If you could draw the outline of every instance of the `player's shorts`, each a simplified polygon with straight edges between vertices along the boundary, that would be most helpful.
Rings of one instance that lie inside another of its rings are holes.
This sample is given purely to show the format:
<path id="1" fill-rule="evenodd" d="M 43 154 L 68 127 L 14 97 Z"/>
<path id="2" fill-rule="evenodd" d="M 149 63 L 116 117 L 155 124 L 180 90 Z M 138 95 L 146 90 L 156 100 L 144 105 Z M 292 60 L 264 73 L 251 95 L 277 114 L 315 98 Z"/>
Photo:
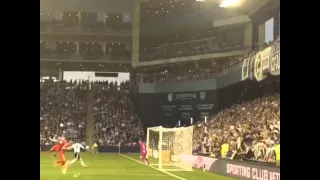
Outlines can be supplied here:
<path id="1" fill-rule="evenodd" d="M 78 160 L 82 157 L 80 157 L 80 152 L 76 153 L 74 153 L 74 158 Z"/>
<path id="2" fill-rule="evenodd" d="M 146 154 L 146 152 L 142 152 L 141 155 L 142 159 L 146 159 L 147 152 Z"/>

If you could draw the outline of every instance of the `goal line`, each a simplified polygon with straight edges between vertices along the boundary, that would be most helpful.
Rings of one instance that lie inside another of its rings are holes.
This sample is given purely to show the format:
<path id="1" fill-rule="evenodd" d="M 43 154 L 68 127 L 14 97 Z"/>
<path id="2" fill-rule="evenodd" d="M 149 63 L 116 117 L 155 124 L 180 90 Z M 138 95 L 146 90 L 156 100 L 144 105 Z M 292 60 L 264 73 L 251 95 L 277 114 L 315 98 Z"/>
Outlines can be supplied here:
<path id="1" fill-rule="evenodd" d="M 177 179 L 182 180 L 186 180 L 186 179 L 179 176 L 173 174 L 164 170 L 159 169 L 152 166 L 146 166 L 151 168 L 153 169 L 168 175 Z M 144 164 L 143 163 L 135 159 L 125 155 L 121 154 L 118 154 L 123 157 L 131 160 L 136 162 L 140 164 Z"/>

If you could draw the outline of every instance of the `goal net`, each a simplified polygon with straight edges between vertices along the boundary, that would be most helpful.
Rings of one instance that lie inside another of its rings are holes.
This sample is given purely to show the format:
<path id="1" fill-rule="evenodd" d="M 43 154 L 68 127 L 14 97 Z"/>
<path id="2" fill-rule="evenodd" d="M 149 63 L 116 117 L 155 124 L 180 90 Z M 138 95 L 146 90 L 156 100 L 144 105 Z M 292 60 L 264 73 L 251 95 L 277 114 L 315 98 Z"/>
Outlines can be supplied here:
<path id="1" fill-rule="evenodd" d="M 180 162 L 180 155 L 185 154 L 192 154 L 192 144 L 193 130 L 193 126 L 176 128 L 164 128 L 161 126 L 157 127 L 152 127 L 147 129 L 147 155 L 150 161 L 150 165 L 155 167 L 161 170 L 170 171 L 192 171 L 192 165 L 187 165 Z"/>

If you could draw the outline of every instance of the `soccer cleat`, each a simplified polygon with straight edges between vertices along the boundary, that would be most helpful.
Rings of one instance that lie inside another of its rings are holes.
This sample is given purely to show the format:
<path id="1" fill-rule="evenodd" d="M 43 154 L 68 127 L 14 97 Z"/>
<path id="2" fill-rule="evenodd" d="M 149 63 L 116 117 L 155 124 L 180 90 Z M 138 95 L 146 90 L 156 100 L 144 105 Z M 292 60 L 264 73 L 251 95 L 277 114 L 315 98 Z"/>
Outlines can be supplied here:
<path id="1" fill-rule="evenodd" d="M 69 167 L 70 165 L 70 161 L 68 161 L 64 163 L 61 167 L 61 168 L 65 168 L 64 169 Z"/>
<path id="2" fill-rule="evenodd" d="M 84 168 L 88 168 L 88 166 L 83 166 Z"/>
<path id="3" fill-rule="evenodd" d="M 54 163 L 54 167 L 56 167 L 58 165 L 58 161 L 55 161 Z"/>
<path id="4" fill-rule="evenodd" d="M 67 170 L 69 166 L 69 161 L 67 161 L 64 165 L 63 167 L 62 174 L 66 174 Z"/>

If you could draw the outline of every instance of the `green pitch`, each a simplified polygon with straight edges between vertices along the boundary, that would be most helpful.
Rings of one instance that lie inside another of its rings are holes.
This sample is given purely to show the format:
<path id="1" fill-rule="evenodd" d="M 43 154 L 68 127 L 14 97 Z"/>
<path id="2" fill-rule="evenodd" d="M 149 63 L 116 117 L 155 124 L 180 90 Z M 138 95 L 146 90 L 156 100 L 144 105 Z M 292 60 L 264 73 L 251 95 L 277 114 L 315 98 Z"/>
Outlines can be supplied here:
<path id="1" fill-rule="evenodd" d="M 68 170 L 66 174 L 61 174 L 61 167 L 53 167 L 53 163 L 52 154 L 40 153 L 40 180 L 70 180 L 74 179 L 83 180 L 151 180 L 232 180 L 229 178 L 208 172 L 204 172 L 197 170 L 190 172 L 169 172 L 169 174 L 165 173 L 144 165 L 139 163 L 134 160 L 139 160 L 139 154 L 123 154 L 126 156 L 115 154 L 99 153 L 101 154 L 82 153 L 81 156 L 85 163 L 89 166 L 88 170 L 82 167 L 79 162 L 74 163 Z M 66 158 L 71 160 L 73 158 L 73 154 L 69 153 Z"/>

